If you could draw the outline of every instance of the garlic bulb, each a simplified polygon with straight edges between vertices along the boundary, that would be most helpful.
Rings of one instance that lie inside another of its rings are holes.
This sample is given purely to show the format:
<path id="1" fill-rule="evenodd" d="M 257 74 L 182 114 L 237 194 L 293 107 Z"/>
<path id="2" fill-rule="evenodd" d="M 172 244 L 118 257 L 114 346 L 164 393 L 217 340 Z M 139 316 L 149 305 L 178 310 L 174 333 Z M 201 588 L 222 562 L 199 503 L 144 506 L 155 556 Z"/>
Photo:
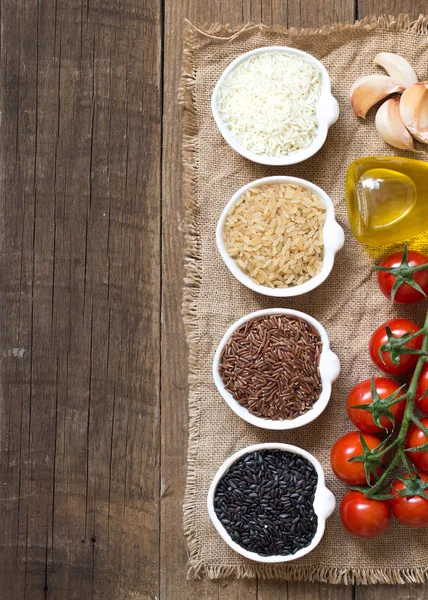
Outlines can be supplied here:
<path id="1" fill-rule="evenodd" d="M 421 82 L 413 85 L 406 89 L 401 98 L 400 103 L 400 115 L 406 127 L 415 138 L 421 142 L 428 143 L 428 82 Z"/>
<path id="2" fill-rule="evenodd" d="M 401 93 L 405 88 L 401 83 L 388 76 L 383 75 L 373 74 L 374 75 L 363 76 L 354 83 L 350 91 L 350 101 L 355 115 L 365 118 L 367 113 L 371 107 L 381 100 L 396 92 Z"/>
<path id="3" fill-rule="evenodd" d="M 381 66 L 388 74 L 391 77 L 402 84 L 406 88 L 418 82 L 417 76 L 414 70 L 407 60 L 401 56 L 393 53 L 383 52 L 377 54 L 373 62 L 377 65 Z"/>
<path id="4" fill-rule="evenodd" d="M 379 134 L 385 142 L 396 148 L 406 150 L 415 151 L 412 137 L 403 122 L 400 115 L 400 97 L 394 96 L 381 105 L 377 112 L 375 122 L 376 127 Z"/>

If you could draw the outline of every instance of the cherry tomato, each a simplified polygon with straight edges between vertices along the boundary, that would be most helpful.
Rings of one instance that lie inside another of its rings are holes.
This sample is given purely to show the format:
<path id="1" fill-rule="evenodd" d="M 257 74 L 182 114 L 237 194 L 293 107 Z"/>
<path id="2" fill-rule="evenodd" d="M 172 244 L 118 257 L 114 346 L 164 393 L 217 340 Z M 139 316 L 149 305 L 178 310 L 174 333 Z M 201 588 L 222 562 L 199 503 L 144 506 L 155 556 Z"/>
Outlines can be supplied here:
<path id="1" fill-rule="evenodd" d="M 382 361 L 378 354 L 379 350 L 388 340 L 386 330 L 386 326 L 390 327 L 392 333 L 395 337 L 399 337 L 407 333 L 415 333 L 421 328 L 411 321 L 404 319 L 393 319 L 383 324 L 374 331 L 370 340 L 369 347 L 369 352 L 372 360 L 377 367 L 383 371 L 392 375 L 400 375 L 414 368 L 418 359 L 418 355 L 412 354 L 404 354 L 399 357 L 399 362 L 395 365 L 392 361 L 389 352 L 382 352 Z M 422 336 L 418 336 L 407 343 L 406 347 L 413 349 L 420 349 L 422 344 Z"/>
<path id="2" fill-rule="evenodd" d="M 414 448 L 422 445 L 428 443 L 428 438 L 422 430 L 414 424 L 412 424 L 409 429 L 406 441 L 406 448 Z M 417 469 L 428 475 L 428 449 L 427 451 L 415 452 L 408 452 L 407 454 Z M 421 419 L 421 423 L 428 428 L 428 417 Z"/>
<path id="3" fill-rule="evenodd" d="M 376 537 L 384 532 L 389 524 L 391 516 L 391 510 L 388 501 L 380 501 L 365 497 L 360 491 L 350 490 L 343 497 L 340 507 L 340 515 L 342 523 L 347 531 L 354 536 L 366 539 L 370 539 Z"/>
<path id="4" fill-rule="evenodd" d="M 346 434 L 337 440 L 332 448 L 330 457 L 331 467 L 336 476 L 342 481 L 349 485 L 365 485 L 367 482 L 363 463 L 358 461 L 353 462 L 349 462 L 349 459 L 355 456 L 359 456 L 363 454 L 363 449 L 360 440 L 360 434 L 357 430 Z M 362 434 L 364 439 L 371 451 L 380 444 L 380 439 L 374 435 L 368 434 Z M 381 472 L 381 467 L 378 471 Z"/>
<path id="5" fill-rule="evenodd" d="M 420 496 L 415 496 L 405 497 L 395 493 L 393 498 L 390 501 L 391 508 L 394 515 L 400 522 L 409 527 L 417 528 L 426 527 L 428 526 L 428 500 Z M 405 486 L 401 480 L 398 479 L 393 482 L 391 492 L 394 493 L 394 490 L 402 490 Z M 418 473 L 419 477 L 424 481 L 428 481 L 428 476 L 422 473 Z M 409 478 L 409 474 L 405 474 L 404 477 Z"/>
<path id="6" fill-rule="evenodd" d="M 356 385 L 351 391 L 347 400 L 347 410 L 349 418 L 356 427 L 363 432 L 370 433 L 378 433 L 393 428 L 393 424 L 389 418 L 385 416 L 380 417 L 381 428 L 374 423 L 372 413 L 366 410 L 349 407 L 356 406 L 363 406 L 372 403 L 371 384 L 371 378 Z M 384 377 L 376 377 L 374 380 L 375 389 L 380 398 L 383 399 L 399 389 L 400 385 Z M 406 400 L 404 399 L 389 408 L 394 417 L 396 424 L 402 421 L 406 405 Z"/>
<path id="7" fill-rule="evenodd" d="M 416 407 L 424 413 L 428 415 L 428 397 L 422 398 L 428 389 L 428 363 L 424 363 L 420 376 L 418 380 L 416 391 Z"/>
<path id="8" fill-rule="evenodd" d="M 424 295 L 407 283 L 402 283 L 395 293 L 394 302 L 402 304 L 414 303 L 423 299 Z M 389 299 L 391 299 L 391 294 L 396 278 L 395 274 L 378 271 L 378 282 L 381 292 Z M 383 259 L 380 265 L 383 267 L 396 268 L 401 265 L 403 255 L 400 251 L 392 254 Z M 422 265 L 428 263 L 428 257 L 416 251 L 408 251 L 408 266 L 411 267 Z M 428 269 L 419 271 L 413 274 L 413 279 L 427 295 L 428 293 Z"/>

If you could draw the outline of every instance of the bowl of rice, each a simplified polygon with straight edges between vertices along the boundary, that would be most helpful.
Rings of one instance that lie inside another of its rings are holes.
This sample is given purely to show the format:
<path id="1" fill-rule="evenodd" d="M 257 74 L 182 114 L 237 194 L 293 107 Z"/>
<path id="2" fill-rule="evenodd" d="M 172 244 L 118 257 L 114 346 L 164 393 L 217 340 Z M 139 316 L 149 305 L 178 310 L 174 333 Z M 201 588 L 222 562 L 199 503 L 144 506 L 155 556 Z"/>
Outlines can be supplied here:
<path id="1" fill-rule="evenodd" d="M 272 430 L 286 430 L 301 427 L 313 421 L 324 411 L 330 399 L 332 387 L 340 372 L 340 360 L 331 349 L 327 332 L 319 322 L 308 314 L 290 309 L 274 308 L 256 311 L 241 318 L 229 327 L 219 344 L 213 360 L 212 370 L 214 382 L 220 394 L 234 413 L 247 422 L 260 428 Z"/>
<path id="2" fill-rule="evenodd" d="M 290 47 L 274 46 L 255 49 L 238 57 L 224 71 L 214 89 L 211 102 L 213 116 L 224 139 L 235 151 L 251 161 L 271 166 L 291 165 L 305 160 L 318 152 L 325 142 L 329 127 L 339 118 L 339 105 L 331 93 L 331 82 L 327 71 L 321 62 L 306 52 Z"/>
<path id="3" fill-rule="evenodd" d="M 325 531 L 326 521 L 335 509 L 335 496 L 326 486 L 323 467 L 312 454 L 294 445 L 278 443 L 261 443 L 241 449 L 225 460 L 212 480 L 207 497 L 207 508 L 211 522 L 223 540 L 235 551 L 248 559 L 262 563 L 282 563 L 298 559 L 309 553 L 320 543 Z"/>
<path id="4" fill-rule="evenodd" d="M 303 179 L 285 176 L 273 176 L 254 181 L 240 188 L 226 205 L 218 221 L 216 232 L 216 240 L 219 251 L 226 265 L 237 280 L 254 291 L 267 296 L 280 297 L 296 296 L 309 292 L 325 281 L 333 267 L 335 254 L 344 244 L 344 232 L 335 219 L 334 207 L 331 198 L 319 187 Z"/>

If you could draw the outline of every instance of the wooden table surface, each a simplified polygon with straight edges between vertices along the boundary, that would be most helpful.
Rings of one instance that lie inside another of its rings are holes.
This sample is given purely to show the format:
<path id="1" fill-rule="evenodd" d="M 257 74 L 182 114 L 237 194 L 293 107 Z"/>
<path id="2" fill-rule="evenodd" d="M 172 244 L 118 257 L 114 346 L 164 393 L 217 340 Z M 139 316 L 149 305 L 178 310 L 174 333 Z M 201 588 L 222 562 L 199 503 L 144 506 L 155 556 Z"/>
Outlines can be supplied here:
<path id="1" fill-rule="evenodd" d="M 373 13 L 428 13 L 428 1 L 419 0 L 2 0 L 1 169 L 2 194 L 1 349 L 0 458 L 1 509 L 0 534 L 0 599 L 207 600 L 375 600 L 428 598 L 424 586 L 353 587 L 254 581 L 187 581 L 181 508 L 186 474 L 187 418 L 187 353 L 180 313 L 182 280 L 181 114 L 176 99 L 180 74 L 183 20 L 239 24 L 251 21 L 301 27 L 354 20 Z"/>

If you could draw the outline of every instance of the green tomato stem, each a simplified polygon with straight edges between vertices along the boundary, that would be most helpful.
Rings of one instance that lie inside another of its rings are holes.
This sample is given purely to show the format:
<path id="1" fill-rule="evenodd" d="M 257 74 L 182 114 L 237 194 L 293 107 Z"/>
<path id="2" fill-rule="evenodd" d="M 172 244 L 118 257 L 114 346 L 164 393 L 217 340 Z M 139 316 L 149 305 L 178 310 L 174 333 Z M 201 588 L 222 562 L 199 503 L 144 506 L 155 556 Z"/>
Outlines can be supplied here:
<path id="1" fill-rule="evenodd" d="M 414 467 L 412 470 L 412 466 L 407 457 L 405 451 L 402 451 L 401 454 L 401 459 L 411 479 L 413 479 L 413 475 Z"/>
<path id="2" fill-rule="evenodd" d="M 411 274 L 424 270 L 428 270 L 428 263 L 420 265 L 417 266 L 409 267 L 408 268 L 410 274 Z"/>
<path id="3" fill-rule="evenodd" d="M 385 406 L 388 408 L 389 408 L 394 405 L 407 399 L 408 397 L 408 392 L 398 396 L 394 399 L 389 402 L 387 402 Z"/>
<path id="4" fill-rule="evenodd" d="M 428 310 L 427 312 L 424 325 L 421 331 L 424 337 L 421 350 L 425 354 L 421 354 L 416 365 L 408 390 L 405 395 L 407 399 L 405 411 L 398 435 L 395 441 L 391 446 L 397 446 L 396 452 L 390 463 L 377 481 L 366 493 L 366 497 L 371 497 L 381 490 L 388 477 L 402 460 L 404 455 L 405 441 L 410 424 L 415 419 L 413 412 L 417 384 L 424 364 L 426 361 L 426 355 L 428 352 Z M 408 467 L 407 456 L 403 462 Z M 409 475 L 412 474 L 410 469 Z"/>
<path id="5" fill-rule="evenodd" d="M 425 334 L 426 332 L 425 326 L 419 330 L 415 332 L 410 336 L 406 342 L 406 343 L 411 340 L 412 340 L 422 334 Z"/>
<path id="6" fill-rule="evenodd" d="M 380 457 L 381 457 L 388 453 L 397 445 L 398 441 L 396 438 L 392 443 L 383 450 L 376 455 Z"/>

